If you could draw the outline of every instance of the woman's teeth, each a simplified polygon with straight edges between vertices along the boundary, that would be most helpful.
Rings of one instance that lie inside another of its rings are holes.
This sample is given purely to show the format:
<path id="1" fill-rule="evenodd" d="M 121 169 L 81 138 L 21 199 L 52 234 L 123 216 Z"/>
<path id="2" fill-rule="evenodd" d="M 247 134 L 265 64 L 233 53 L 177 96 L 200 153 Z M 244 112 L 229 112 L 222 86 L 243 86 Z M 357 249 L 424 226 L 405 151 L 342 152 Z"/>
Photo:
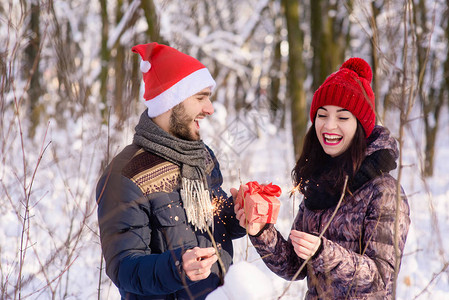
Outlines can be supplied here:
<path id="1" fill-rule="evenodd" d="M 339 142 L 342 138 L 341 136 L 336 135 L 332 135 L 324 134 L 324 139 L 325 137 L 326 142 L 331 143 L 335 143 Z"/>

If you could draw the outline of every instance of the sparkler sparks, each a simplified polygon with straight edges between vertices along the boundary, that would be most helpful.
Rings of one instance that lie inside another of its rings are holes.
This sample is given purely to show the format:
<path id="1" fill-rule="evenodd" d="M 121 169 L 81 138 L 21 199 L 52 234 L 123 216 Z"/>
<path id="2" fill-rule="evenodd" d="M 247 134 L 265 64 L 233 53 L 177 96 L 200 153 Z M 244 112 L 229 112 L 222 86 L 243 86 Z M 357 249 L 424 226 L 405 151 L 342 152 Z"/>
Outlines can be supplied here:
<path id="1" fill-rule="evenodd" d="M 222 196 L 218 197 L 214 196 L 212 200 L 213 213 L 214 217 L 216 216 L 221 223 L 226 224 L 227 219 L 228 219 L 233 216 L 229 216 L 227 212 L 228 212 L 233 209 L 232 205 L 233 205 L 232 201 L 230 201 L 226 198 Z"/>
<path id="2" fill-rule="evenodd" d="M 226 199 L 221 196 L 219 197 L 213 197 L 212 202 L 213 212 L 214 216 L 216 216 L 220 217 L 221 213 L 221 212 L 223 209 L 227 199 Z"/>

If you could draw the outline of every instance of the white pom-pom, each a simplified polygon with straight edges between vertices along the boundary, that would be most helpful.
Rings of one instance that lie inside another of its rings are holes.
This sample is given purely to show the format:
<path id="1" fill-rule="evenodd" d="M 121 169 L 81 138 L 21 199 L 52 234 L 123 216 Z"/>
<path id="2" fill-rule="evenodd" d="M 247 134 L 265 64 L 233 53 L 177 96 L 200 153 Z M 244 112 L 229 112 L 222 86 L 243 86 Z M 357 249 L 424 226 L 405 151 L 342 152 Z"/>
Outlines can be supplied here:
<path id="1" fill-rule="evenodd" d="M 143 59 L 140 63 L 140 70 L 144 73 L 148 72 L 151 68 L 151 63 L 149 61 L 145 61 Z"/>

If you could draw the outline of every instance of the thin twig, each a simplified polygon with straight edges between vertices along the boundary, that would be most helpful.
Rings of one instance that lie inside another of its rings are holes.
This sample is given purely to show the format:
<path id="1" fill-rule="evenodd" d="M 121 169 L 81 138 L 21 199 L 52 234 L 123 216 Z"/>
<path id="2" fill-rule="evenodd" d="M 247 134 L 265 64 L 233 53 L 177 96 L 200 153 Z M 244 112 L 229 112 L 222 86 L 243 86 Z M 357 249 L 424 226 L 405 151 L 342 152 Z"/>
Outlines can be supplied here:
<path id="1" fill-rule="evenodd" d="M 101 284 L 102 280 L 103 264 L 103 252 L 101 249 L 100 254 L 100 260 L 99 275 L 97 293 L 97 299 L 100 300 L 101 298 Z M 111 109 L 109 106 L 108 112 L 107 141 L 106 163 L 108 164 L 109 163 L 110 139 L 110 113 Z M 102 192 L 102 194 L 104 190 L 104 186 Z M 100 200 L 101 198 L 101 194 L 99 198 Z"/>
<path id="2" fill-rule="evenodd" d="M 445 263 L 439 272 L 433 274 L 432 278 L 424 289 L 413 298 L 414 299 L 418 299 L 423 293 L 428 292 L 429 292 L 428 289 L 433 282 L 442 274 L 446 272 L 449 268 L 449 262 L 445 262 Z"/>
<path id="3" fill-rule="evenodd" d="M 211 231 L 210 231 L 209 227 L 206 226 L 207 233 L 208 233 L 210 237 L 214 248 L 216 252 L 217 258 L 218 256 L 218 261 L 222 269 L 223 273 L 223 279 L 226 274 L 226 271 L 225 266 L 223 262 L 219 253 L 219 250 L 216 242 L 213 236 Z"/>

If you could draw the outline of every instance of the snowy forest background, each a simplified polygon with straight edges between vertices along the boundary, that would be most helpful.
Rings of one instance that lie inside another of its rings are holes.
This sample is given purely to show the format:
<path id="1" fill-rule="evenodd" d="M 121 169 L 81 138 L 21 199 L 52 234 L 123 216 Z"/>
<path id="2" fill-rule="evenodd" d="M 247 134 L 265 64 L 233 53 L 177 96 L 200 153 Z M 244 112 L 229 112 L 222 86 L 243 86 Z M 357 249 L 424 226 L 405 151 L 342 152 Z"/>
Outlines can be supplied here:
<path id="1" fill-rule="evenodd" d="M 138 56 L 130 51 L 132 45 L 155 41 L 170 45 L 199 59 L 209 68 L 218 83 L 213 97 L 215 114 L 202 123 L 202 136 L 215 152 L 221 164 L 226 190 L 247 181 L 272 182 L 283 187 L 282 206 L 277 228 L 287 237 L 300 196 L 289 198 L 287 193 L 292 187 L 290 173 L 308 123 L 308 108 L 314 91 L 327 75 L 337 70 L 343 61 L 352 56 L 363 57 L 373 68 L 378 123 L 387 126 L 398 140 L 401 150 L 400 167 L 395 173 L 409 197 L 412 221 L 396 289 L 396 299 L 449 299 L 449 242 L 446 236 L 449 231 L 449 54 L 449 1 L 437 0 L 347 0 L 314 1 L 274 0 L 95 0 L 0 0 L 0 299 L 119 299 L 118 292 L 104 273 L 96 216 L 95 185 L 101 170 L 132 138 L 135 125 L 144 106 L 140 100 L 142 90 Z M 256 265 L 270 277 L 275 285 L 275 294 L 284 299 L 302 299 L 305 291 L 305 282 L 288 283 L 270 273 L 260 260 L 248 240 L 243 238 L 235 242 L 235 262 L 245 260 Z"/>

